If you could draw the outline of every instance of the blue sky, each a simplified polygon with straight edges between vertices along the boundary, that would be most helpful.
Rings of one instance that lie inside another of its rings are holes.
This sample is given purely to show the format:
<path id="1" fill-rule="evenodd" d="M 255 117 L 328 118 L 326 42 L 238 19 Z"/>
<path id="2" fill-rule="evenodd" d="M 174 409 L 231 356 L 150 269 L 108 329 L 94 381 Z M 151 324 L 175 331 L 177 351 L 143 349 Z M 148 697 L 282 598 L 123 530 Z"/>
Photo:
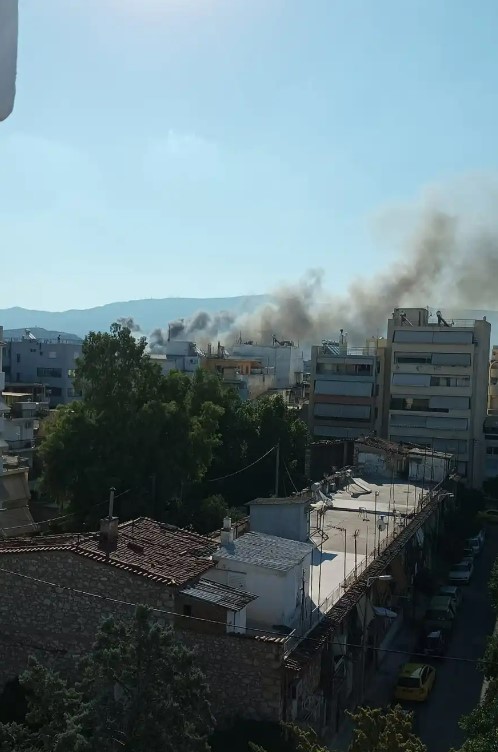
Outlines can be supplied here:
<path id="1" fill-rule="evenodd" d="M 469 172 L 495 173 L 497 165 L 498 3 L 484 0 L 477 4 L 461 0 L 93 0 L 20 0 L 18 92 L 13 116 L 0 125 L 0 216 L 3 280 L 0 307 L 15 305 L 55 310 L 144 297 L 189 296 L 210 297 L 268 291 L 280 283 L 297 279 L 309 268 L 324 268 L 328 288 L 341 291 L 359 273 L 368 276 L 386 265 L 396 250 L 374 240 L 375 218 L 387 207 L 416 201 L 429 185 L 450 182 Z M 21 275 L 9 275 L 18 263 Z"/>

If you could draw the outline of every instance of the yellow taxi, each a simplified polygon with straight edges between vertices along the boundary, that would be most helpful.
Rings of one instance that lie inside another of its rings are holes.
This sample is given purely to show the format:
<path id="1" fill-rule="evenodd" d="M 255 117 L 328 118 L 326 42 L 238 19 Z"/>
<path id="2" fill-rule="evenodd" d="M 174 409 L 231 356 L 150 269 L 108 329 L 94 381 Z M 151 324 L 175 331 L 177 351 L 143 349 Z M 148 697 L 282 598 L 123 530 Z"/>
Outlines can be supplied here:
<path id="1" fill-rule="evenodd" d="M 433 686 L 435 680 L 436 672 L 434 668 L 428 664 L 412 663 L 403 664 L 398 677 L 394 695 L 396 700 L 421 702 L 426 700 Z"/>

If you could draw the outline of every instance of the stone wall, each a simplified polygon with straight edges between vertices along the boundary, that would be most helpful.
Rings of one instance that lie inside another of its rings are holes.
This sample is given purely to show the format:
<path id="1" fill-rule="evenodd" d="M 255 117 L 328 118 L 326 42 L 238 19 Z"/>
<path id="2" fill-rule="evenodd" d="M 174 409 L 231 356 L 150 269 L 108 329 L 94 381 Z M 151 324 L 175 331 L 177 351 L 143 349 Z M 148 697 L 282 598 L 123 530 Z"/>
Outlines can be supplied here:
<path id="1" fill-rule="evenodd" d="M 100 564 L 67 551 L 47 551 L 4 555 L 0 557 L 0 684 L 25 668 L 27 655 L 35 654 L 46 662 L 56 662 L 60 667 L 70 663 L 92 644 L 98 627 L 103 619 L 112 614 L 121 617 L 132 617 L 135 606 L 115 603 L 111 599 L 140 603 L 169 612 L 173 612 L 173 597 L 165 586 L 127 572 Z M 78 590 L 98 594 L 103 598 L 82 595 L 63 588 L 45 585 L 35 581 L 31 577 Z M 158 620 L 168 624 L 169 616 L 157 614 Z M 3 570 L 18 572 L 28 577 L 21 577 L 7 573 Z"/>
<path id="2" fill-rule="evenodd" d="M 110 615 L 129 618 L 134 614 L 134 606 L 115 603 L 111 599 L 144 604 L 173 613 L 175 609 L 173 596 L 165 585 L 152 582 L 141 576 L 99 563 L 67 551 L 38 552 L 0 555 L 0 686 L 24 670 L 29 655 L 35 655 L 46 665 L 52 665 L 64 672 L 69 671 L 81 654 L 91 646 L 101 620 Z M 176 629 L 178 636 L 196 652 L 200 666 L 206 674 L 211 691 L 213 713 L 220 723 L 235 716 L 279 721 L 281 716 L 283 646 L 281 642 L 257 640 L 248 636 L 201 633 L 192 630 Z M 168 614 L 154 614 L 158 621 L 166 625 L 170 620 Z M 100 598 L 69 591 L 61 586 L 104 596 Z M 40 584 L 30 577 L 48 581 L 56 586 Z M 3 571 L 10 570 L 27 576 L 21 577 Z"/>
<path id="3" fill-rule="evenodd" d="M 198 634 L 191 632 L 178 632 L 182 640 L 195 651 L 200 665 L 207 677 L 211 690 L 212 709 L 218 723 L 222 724 L 235 716 L 257 720 L 280 721 L 283 717 L 283 692 L 282 677 L 283 649 L 281 643 L 267 642 L 241 635 L 229 635 L 221 636 Z"/>

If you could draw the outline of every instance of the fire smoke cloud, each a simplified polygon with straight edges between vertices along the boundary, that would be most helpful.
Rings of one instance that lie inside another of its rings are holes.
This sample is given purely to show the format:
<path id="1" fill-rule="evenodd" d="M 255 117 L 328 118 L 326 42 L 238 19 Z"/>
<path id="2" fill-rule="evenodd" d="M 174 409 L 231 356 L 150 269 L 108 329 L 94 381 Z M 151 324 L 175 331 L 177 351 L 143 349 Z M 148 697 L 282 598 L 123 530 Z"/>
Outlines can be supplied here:
<path id="1" fill-rule="evenodd" d="M 422 202 L 412 207 L 404 207 L 386 212 L 379 223 L 384 248 L 385 238 L 397 234 L 395 260 L 390 262 L 387 269 L 365 280 L 356 278 L 344 295 L 334 295 L 324 289 L 324 276 L 321 270 L 309 270 L 299 283 L 283 286 L 271 293 L 270 302 L 252 313 L 236 315 L 224 312 L 214 315 L 200 311 L 189 320 L 173 322 L 170 329 L 170 338 L 205 340 L 215 337 L 229 346 L 241 335 L 244 341 L 271 342 L 273 333 L 280 339 L 291 339 L 304 344 L 315 344 L 324 339 L 335 339 L 341 327 L 348 333 L 350 343 L 362 345 L 367 337 L 381 335 L 385 332 L 387 319 L 394 307 L 435 305 L 443 310 L 469 308 L 497 308 L 496 280 L 498 276 L 498 219 L 498 182 L 492 185 L 487 181 L 466 180 L 456 185 L 456 194 L 461 206 L 448 205 L 448 193 L 424 195 Z"/>

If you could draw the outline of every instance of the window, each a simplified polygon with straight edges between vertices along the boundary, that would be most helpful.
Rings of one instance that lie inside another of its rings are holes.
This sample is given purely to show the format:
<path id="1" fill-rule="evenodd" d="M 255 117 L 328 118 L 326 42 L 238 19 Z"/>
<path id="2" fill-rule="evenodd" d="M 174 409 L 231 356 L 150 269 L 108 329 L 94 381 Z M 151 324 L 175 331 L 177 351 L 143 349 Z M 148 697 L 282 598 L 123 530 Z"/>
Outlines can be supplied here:
<path id="1" fill-rule="evenodd" d="M 394 357 L 395 363 L 404 364 L 431 364 L 432 357 L 431 353 L 421 353 L 399 352 L 395 352 Z"/>
<path id="2" fill-rule="evenodd" d="M 70 378 L 74 378 L 75 376 L 76 370 L 74 369 L 68 369 L 67 374 L 68 377 Z"/>
<path id="3" fill-rule="evenodd" d="M 453 367 L 463 366 L 467 367 L 471 365 L 471 357 L 470 353 L 430 353 L 394 352 L 394 360 L 395 364 L 406 364 L 427 365 Z"/>
<path id="4" fill-rule="evenodd" d="M 191 605 L 183 605 L 183 615 L 189 617 L 192 615 L 192 609 Z"/>
<path id="5" fill-rule="evenodd" d="M 468 345 L 473 343 L 473 331 L 457 331 L 449 329 L 441 330 L 433 330 L 401 329 L 394 332 L 394 341 L 405 343 L 424 343 L 455 344 Z"/>
<path id="6" fill-rule="evenodd" d="M 48 353 L 48 357 L 51 359 L 53 359 L 57 358 L 57 352 L 55 351 L 49 351 Z"/>
<path id="7" fill-rule="evenodd" d="M 390 410 L 403 410 L 429 412 L 443 412 L 447 413 L 451 410 L 470 410 L 470 400 L 468 397 L 434 396 L 422 398 L 411 397 L 392 397 L 390 403 Z"/>
<path id="8" fill-rule="evenodd" d="M 24 423 L 24 427 L 27 431 L 28 430 L 32 427 L 32 423 L 29 421 L 27 421 Z"/>
<path id="9" fill-rule="evenodd" d="M 67 392 L 68 397 L 72 398 L 76 397 L 80 397 L 82 396 L 82 392 L 81 390 L 77 390 L 73 388 L 69 388 L 68 387 Z"/>
<path id="10" fill-rule="evenodd" d="M 493 446 L 495 447 L 487 447 L 486 449 L 486 453 L 489 455 L 498 455 L 498 446 Z"/>
<path id="11" fill-rule="evenodd" d="M 51 386 L 49 390 L 48 389 L 50 396 L 57 397 L 63 396 L 62 395 L 62 388 L 58 387 Z"/>
<path id="12" fill-rule="evenodd" d="M 21 357 L 20 353 L 17 353 L 16 356 L 16 362 L 19 363 L 21 362 Z"/>
<path id="13" fill-rule="evenodd" d="M 470 377 L 466 376 L 452 377 L 454 376 L 430 376 L 430 386 L 439 387 L 470 387 Z"/>
<path id="14" fill-rule="evenodd" d="M 372 363 L 361 363 L 357 364 L 353 363 L 335 362 L 321 362 L 317 363 L 316 372 L 319 374 L 336 374 L 352 376 L 361 375 L 372 375 Z"/>
<path id="15" fill-rule="evenodd" d="M 37 370 L 37 376 L 41 377 L 62 378 L 62 369 L 58 368 L 38 367 Z"/>
<path id="16" fill-rule="evenodd" d="M 5 374 L 5 375 L 10 377 L 11 372 L 11 368 L 10 365 L 8 366 L 3 366 L 3 370 Z"/>

